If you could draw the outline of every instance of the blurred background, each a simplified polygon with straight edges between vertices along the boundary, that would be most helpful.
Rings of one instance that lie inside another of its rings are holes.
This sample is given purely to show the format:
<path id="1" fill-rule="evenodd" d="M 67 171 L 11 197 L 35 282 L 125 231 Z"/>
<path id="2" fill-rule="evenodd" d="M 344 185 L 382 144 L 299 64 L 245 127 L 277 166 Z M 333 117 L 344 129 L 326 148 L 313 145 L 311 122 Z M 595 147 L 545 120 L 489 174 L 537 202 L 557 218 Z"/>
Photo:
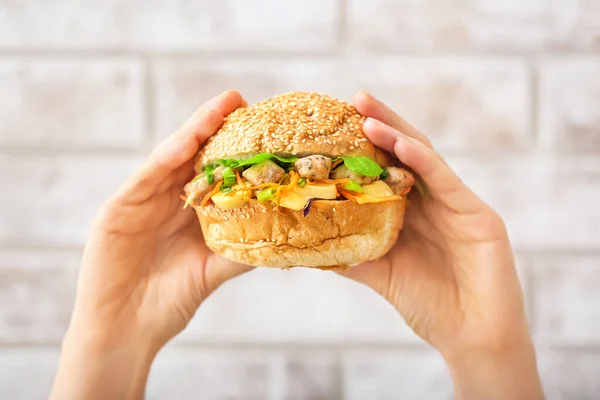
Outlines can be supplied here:
<path id="1" fill-rule="evenodd" d="M 70 317 L 80 254 L 95 210 L 162 138 L 170 134 L 205 100 L 228 88 L 240 89 L 250 103 L 293 90 L 321 91 L 349 100 L 358 89 L 370 90 L 427 133 L 461 178 L 505 217 L 517 256 L 531 326 L 538 348 L 539 365 L 548 399 L 593 399 L 600 393 L 600 65 L 600 0 L 360 0 L 248 1 L 0 0 L 0 347 L 0 399 L 46 399 L 57 364 L 60 342 Z M 201 308 L 188 329 L 159 354 L 149 381 L 147 399 L 452 399 L 449 374 L 439 355 L 421 342 L 384 300 L 365 288 L 327 272 L 258 270 L 222 286 Z"/>

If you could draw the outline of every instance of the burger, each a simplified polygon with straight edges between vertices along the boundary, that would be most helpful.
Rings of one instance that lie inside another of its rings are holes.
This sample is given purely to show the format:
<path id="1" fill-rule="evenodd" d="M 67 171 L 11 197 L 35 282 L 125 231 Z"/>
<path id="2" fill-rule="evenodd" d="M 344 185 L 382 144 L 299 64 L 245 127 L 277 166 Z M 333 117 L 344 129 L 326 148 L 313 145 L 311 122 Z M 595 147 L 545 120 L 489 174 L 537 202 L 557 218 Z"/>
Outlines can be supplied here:
<path id="1" fill-rule="evenodd" d="M 281 268 L 302 267 L 326 269 L 346 268 L 384 256 L 396 241 L 403 224 L 408 194 L 415 183 L 413 174 L 388 153 L 374 146 L 361 131 L 364 119 L 351 104 L 330 96 L 311 92 L 294 92 L 279 95 L 252 105 L 239 108 L 225 118 L 224 123 L 199 152 L 194 167 L 197 175 L 184 187 L 185 207 L 191 206 L 196 211 L 206 244 L 211 250 L 227 259 L 252 266 Z"/>

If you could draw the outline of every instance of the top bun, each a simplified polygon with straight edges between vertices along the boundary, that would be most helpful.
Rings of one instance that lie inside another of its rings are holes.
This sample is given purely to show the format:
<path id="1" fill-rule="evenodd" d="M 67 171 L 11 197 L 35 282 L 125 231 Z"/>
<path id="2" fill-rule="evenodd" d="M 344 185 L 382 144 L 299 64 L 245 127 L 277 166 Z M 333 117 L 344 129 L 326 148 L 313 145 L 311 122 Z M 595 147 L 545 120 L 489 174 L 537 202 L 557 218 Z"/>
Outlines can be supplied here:
<path id="1" fill-rule="evenodd" d="M 208 141 L 200 151 L 195 166 L 196 172 L 200 172 L 201 167 L 223 158 L 234 158 L 244 159 L 260 153 L 272 153 L 280 156 L 320 154 L 333 157 L 338 156 L 367 156 L 383 167 L 390 166 L 392 158 L 384 151 L 375 147 L 363 134 L 362 128 L 365 118 L 349 103 L 328 95 L 309 92 L 294 92 L 279 95 L 252 105 L 239 108 L 226 117 L 222 126 Z"/>

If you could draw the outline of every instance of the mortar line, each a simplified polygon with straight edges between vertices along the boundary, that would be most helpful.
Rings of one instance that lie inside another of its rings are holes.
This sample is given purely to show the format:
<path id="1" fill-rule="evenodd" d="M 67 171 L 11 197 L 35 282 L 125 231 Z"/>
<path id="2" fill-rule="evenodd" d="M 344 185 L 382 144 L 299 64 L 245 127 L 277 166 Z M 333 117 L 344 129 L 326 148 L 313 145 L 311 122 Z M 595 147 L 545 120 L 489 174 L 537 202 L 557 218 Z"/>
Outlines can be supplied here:
<path id="1" fill-rule="evenodd" d="M 92 49 L 52 49 L 31 47 L 18 49 L 6 48 L 0 48 L 0 57 L 30 57 L 34 58 L 67 57 L 87 59 L 139 57 L 185 59 L 228 58 L 251 58 L 262 59 L 266 57 L 295 59 L 311 57 L 316 58 L 330 58 L 337 56 L 331 53 L 331 48 L 326 48 L 314 50 L 306 49 L 288 49 L 284 48 L 268 50 L 254 49 L 247 50 L 242 48 L 222 50 L 207 49 L 193 50 L 175 50 L 151 51 L 135 49 L 104 48 Z M 486 49 L 447 50 L 437 49 L 418 50 L 412 49 L 382 49 L 371 49 L 364 53 L 371 56 L 400 57 L 406 56 L 429 57 L 470 57 L 493 58 L 524 58 L 529 60 L 544 56 L 599 57 L 598 51 L 592 49 L 546 49 L 534 51 L 526 49 L 520 50 Z M 340 0 L 341 12 L 346 12 L 345 0 Z M 347 21 L 344 14 L 344 19 L 340 21 L 346 34 Z M 340 28 L 335 36 L 340 36 Z"/>
<path id="2" fill-rule="evenodd" d="M 147 149 L 138 146 L 128 147 L 110 147 L 106 146 L 90 147 L 68 147 L 58 146 L 53 148 L 33 146 L 8 146 L 0 146 L 0 156 L 50 156 L 81 155 L 79 156 L 88 155 L 119 156 L 125 155 L 132 156 L 143 156 L 147 155 Z"/>
<path id="3" fill-rule="evenodd" d="M 281 342 L 264 343 L 242 342 L 207 342 L 183 343 L 171 343 L 162 350 L 188 349 L 214 351 L 257 351 L 280 352 L 316 351 L 331 352 L 360 351 L 432 351 L 437 352 L 437 350 L 425 344 L 377 343 L 379 342 L 331 343 Z M 587 352 L 600 353 L 600 343 L 565 344 L 539 341 L 534 339 L 537 349 L 566 351 L 571 352 Z M 62 341 L 47 341 L 31 342 L 5 341 L 0 343 L 0 350 L 25 349 L 56 349 L 62 346 Z"/>
<path id="4" fill-rule="evenodd" d="M 334 353 L 344 351 L 367 350 L 394 350 L 425 351 L 432 349 L 425 344 L 413 343 L 373 342 L 328 342 L 314 343 L 296 341 L 292 342 L 248 342 L 234 341 L 230 342 L 210 341 L 200 341 L 196 342 L 172 342 L 165 349 L 185 349 L 208 350 L 236 350 L 283 352 L 288 352 L 317 351 Z M 4 341 L 0 343 L 0 349 L 16 347 L 29 348 L 53 348 L 62 346 L 61 341 L 48 340 L 50 341 L 27 342 L 23 341 Z"/>
<path id="5" fill-rule="evenodd" d="M 535 289 L 536 291 L 535 271 L 537 268 L 537 258 L 530 256 L 525 256 L 526 267 L 524 271 L 525 277 L 525 282 L 523 282 L 523 289 L 527 294 L 525 304 L 529 329 L 531 337 L 533 338 L 537 331 L 536 317 L 537 309 L 535 305 Z"/>
<path id="6" fill-rule="evenodd" d="M 344 354 L 345 352 L 343 348 L 338 348 L 335 352 L 335 358 L 337 366 L 336 374 L 337 384 L 337 390 L 335 394 L 339 400 L 344 400 L 346 395 L 345 393 L 346 389 L 345 384 L 345 369 L 346 369 L 344 361 Z"/>
<path id="7" fill-rule="evenodd" d="M 513 247 L 513 253 L 524 257 L 537 258 L 564 257 L 600 257 L 600 248 L 588 248 L 584 249 L 576 248 L 566 248 L 562 249 L 550 248 L 535 248 Z M 65 252 L 70 251 L 82 251 L 84 244 L 58 244 L 38 242 L 25 242 L 0 242 L 0 251 L 38 251 L 42 252 L 47 251 Z"/>
<path id="8" fill-rule="evenodd" d="M 338 0 L 338 16 L 339 20 L 338 33 L 338 44 L 339 50 L 342 55 L 342 59 L 347 58 L 348 52 L 349 42 L 348 44 L 347 15 L 348 7 L 347 0 Z"/>
<path id="9" fill-rule="evenodd" d="M 85 154 L 103 154 L 112 155 L 116 154 L 137 155 L 147 155 L 148 149 L 137 146 L 127 147 L 120 147 L 100 146 L 96 147 L 76 146 L 72 147 L 64 146 L 47 147 L 35 146 L 25 146 L 3 145 L 0 148 L 0 156 L 8 154 L 30 155 L 37 155 L 41 154 L 46 155 Z M 500 149 L 449 149 L 439 148 L 440 155 L 446 158 L 457 158 L 476 159 L 484 157 L 505 157 L 532 156 L 531 149 L 523 147 L 524 148 Z M 589 151 L 563 151 L 559 154 L 533 154 L 534 157 L 550 157 L 555 158 L 581 156 L 595 156 L 599 152 Z"/>
<path id="10" fill-rule="evenodd" d="M 156 131 L 154 121 L 154 108 L 156 103 L 155 90 L 153 79 L 153 67 L 151 58 L 147 56 L 143 56 L 141 59 L 143 64 L 143 86 L 142 95 L 144 130 L 145 128 L 143 146 L 145 150 L 152 147 L 156 141 Z"/>
<path id="11" fill-rule="evenodd" d="M 529 89 L 530 91 L 530 126 L 533 142 L 533 152 L 541 148 L 541 142 L 540 144 L 541 136 L 539 130 L 539 78 L 539 69 L 540 63 L 538 59 L 528 61 L 528 71 L 530 75 Z"/>

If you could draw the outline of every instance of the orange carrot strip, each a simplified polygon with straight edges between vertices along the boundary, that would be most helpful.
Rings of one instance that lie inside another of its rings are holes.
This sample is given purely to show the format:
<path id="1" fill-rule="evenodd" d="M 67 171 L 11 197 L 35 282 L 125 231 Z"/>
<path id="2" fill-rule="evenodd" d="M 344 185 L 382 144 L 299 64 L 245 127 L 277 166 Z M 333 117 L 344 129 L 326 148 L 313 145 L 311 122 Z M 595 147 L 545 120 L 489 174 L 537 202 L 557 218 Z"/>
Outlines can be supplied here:
<path id="1" fill-rule="evenodd" d="M 337 167 L 337 166 L 343 162 L 343 159 L 339 159 L 341 160 L 338 160 L 332 163 L 331 168 L 332 170 Z"/>
<path id="2" fill-rule="evenodd" d="M 221 181 L 215 185 L 215 186 L 213 190 L 205 195 L 200 204 L 202 205 L 200 206 L 205 206 L 210 200 L 212 196 L 219 192 L 221 186 L 223 182 Z"/>
<path id="3" fill-rule="evenodd" d="M 243 181 L 238 171 L 236 170 L 235 174 L 236 178 L 236 180 L 237 184 L 243 186 Z"/>
<path id="4" fill-rule="evenodd" d="M 277 212 L 283 215 L 283 214 L 280 210 L 280 203 L 283 192 L 284 186 L 280 186 L 277 188 L 276 195 L 276 208 Z"/>
<path id="5" fill-rule="evenodd" d="M 342 196 L 355 202 L 357 202 L 356 197 L 356 196 L 349 191 L 346 190 L 338 187 L 337 189 L 338 191 Z"/>

